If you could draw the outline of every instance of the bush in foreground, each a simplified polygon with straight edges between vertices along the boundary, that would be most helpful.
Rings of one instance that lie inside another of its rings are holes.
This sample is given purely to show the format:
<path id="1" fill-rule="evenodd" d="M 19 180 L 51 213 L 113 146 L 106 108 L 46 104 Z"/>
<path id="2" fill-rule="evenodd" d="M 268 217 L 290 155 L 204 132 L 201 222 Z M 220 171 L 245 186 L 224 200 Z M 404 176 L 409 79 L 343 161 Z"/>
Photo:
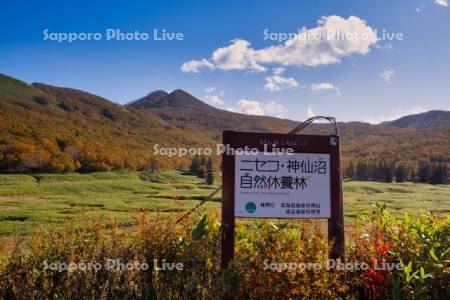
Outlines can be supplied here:
<path id="1" fill-rule="evenodd" d="M 9 257 L 4 258 L 0 266 L 0 298 L 9 299 L 245 299 L 387 299 L 446 299 L 449 295 L 449 250 L 450 218 L 445 219 L 423 214 L 417 218 L 407 215 L 401 220 L 394 219 L 382 206 L 373 216 L 365 217 L 348 238 L 346 262 L 366 263 L 370 268 L 363 270 L 326 270 L 329 247 L 327 240 L 317 223 L 311 221 L 276 223 L 268 221 L 249 223 L 238 228 L 236 235 L 236 257 L 226 270 L 220 270 L 220 223 L 215 219 L 202 214 L 199 219 L 192 218 L 181 225 L 175 225 L 176 215 L 141 214 L 137 216 L 137 227 L 122 229 L 114 225 L 105 227 L 104 223 L 97 220 L 88 220 L 81 226 L 68 227 L 62 231 L 43 233 L 32 238 L 30 247 L 18 246 Z M 97 270 L 65 270 L 61 272 L 46 268 L 57 262 L 98 263 L 103 267 Z M 105 269 L 109 258 L 124 263 L 132 262 L 147 263 L 149 270 L 143 270 L 135 266 L 131 270 Z M 163 259 L 168 263 L 182 263 L 182 271 L 155 270 L 155 259 L 159 268 L 163 267 Z M 376 270 L 374 262 L 380 263 L 400 264 L 404 270 Z M 320 269 L 299 267 L 301 263 L 324 266 Z"/>

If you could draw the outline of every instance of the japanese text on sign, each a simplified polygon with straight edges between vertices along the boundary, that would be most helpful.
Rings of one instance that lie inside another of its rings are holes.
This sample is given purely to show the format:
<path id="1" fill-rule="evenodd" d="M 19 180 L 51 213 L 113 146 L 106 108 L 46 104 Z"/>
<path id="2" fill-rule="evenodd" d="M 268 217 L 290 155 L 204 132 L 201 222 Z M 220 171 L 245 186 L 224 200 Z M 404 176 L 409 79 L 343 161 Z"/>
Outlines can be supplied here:
<path id="1" fill-rule="evenodd" d="M 294 153 L 283 155 L 275 155 L 260 153 L 255 155 L 245 154 L 235 155 L 235 216 L 240 217 L 271 218 L 330 218 L 330 161 L 329 154 L 305 153 Z"/>

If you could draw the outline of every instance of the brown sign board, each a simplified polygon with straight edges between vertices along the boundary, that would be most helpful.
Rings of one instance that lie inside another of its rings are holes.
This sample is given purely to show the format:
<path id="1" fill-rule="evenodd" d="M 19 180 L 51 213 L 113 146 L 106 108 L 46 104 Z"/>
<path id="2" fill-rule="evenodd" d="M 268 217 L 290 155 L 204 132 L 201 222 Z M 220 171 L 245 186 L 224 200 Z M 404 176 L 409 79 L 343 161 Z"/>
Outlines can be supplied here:
<path id="1" fill-rule="evenodd" d="M 333 244 L 330 258 L 344 258 L 344 231 L 343 208 L 342 177 L 339 137 L 335 135 L 303 135 L 223 131 L 223 143 L 227 150 L 223 155 L 222 180 L 223 192 L 222 215 L 222 266 L 226 267 L 234 255 L 234 234 L 236 217 L 253 218 L 284 218 L 289 219 L 320 218 L 328 220 L 328 238 Z"/>

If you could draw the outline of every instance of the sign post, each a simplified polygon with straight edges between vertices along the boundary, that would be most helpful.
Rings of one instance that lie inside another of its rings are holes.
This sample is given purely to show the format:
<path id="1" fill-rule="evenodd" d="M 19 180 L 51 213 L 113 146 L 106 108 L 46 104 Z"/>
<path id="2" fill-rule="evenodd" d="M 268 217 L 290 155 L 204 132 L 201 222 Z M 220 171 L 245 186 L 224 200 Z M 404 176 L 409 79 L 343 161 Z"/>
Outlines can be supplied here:
<path id="1" fill-rule="evenodd" d="M 223 155 L 223 175 L 222 179 L 223 193 L 222 216 L 222 248 L 221 259 L 222 267 L 226 267 L 233 258 L 234 254 L 234 241 L 235 217 L 249 218 L 322 219 L 328 219 L 328 237 L 333 246 L 329 258 L 344 260 L 344 228 L 341 159 L 338 135 L 307 135 L 256 133 L 228 131 L 223 131 L 223 143 L 227 149 Z"/>

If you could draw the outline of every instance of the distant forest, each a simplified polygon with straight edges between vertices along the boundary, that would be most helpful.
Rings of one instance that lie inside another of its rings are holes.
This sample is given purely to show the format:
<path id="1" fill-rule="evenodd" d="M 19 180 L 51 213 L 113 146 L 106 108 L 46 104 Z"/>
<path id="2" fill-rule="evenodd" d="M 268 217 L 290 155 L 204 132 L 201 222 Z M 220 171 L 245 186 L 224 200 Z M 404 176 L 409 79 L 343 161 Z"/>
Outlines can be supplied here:
<path id="1" fill-rule="evenodd" d="M 419 162 L 416 166 L 410 164 L 406 165 L 393 161 L 388 162 L 384 160 L 378 161 L 359 161 L 355 163 L 352 159 L 344 169 L 344 177 L 349 179 L 363 181 L 393 182 L 394 181 L 399 183 L 408 181 L 412 182 L 436 184 L 445 184 L 449 183 L 448 176 L 449 176 L 447 164 L 442 163 L 432 163 L 424 161 Z"/>

